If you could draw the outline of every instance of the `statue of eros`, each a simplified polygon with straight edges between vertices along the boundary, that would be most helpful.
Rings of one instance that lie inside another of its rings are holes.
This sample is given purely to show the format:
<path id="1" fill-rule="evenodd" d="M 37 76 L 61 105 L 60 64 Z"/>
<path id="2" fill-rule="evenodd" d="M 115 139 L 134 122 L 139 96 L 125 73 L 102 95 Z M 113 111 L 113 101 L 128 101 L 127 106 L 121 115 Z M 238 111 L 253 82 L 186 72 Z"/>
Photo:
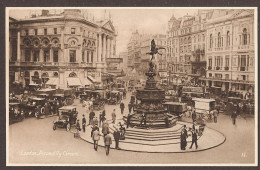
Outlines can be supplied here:
<path id="1" fill-rule="evenodd" d="M 151 50 L 148 54 L 147 52 L 146 54 L 152 55 L 152 57 L 150 61 L 152 61 L 154 58 L 154 54 L 157 54 L 162 55 L 161 52 L 160 54 L 158 50 L 162 49 L 166 49 L 162 47 L 156 48 L 156 45 L 154 39 L 151 41 Z"/>

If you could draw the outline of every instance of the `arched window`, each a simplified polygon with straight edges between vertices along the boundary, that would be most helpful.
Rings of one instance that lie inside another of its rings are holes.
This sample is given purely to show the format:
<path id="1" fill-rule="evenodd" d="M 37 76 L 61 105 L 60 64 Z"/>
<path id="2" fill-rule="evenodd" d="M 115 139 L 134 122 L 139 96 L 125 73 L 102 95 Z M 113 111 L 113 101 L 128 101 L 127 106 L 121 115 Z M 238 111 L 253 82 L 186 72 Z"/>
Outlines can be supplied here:
<path id="1" fill-rule="evenodd" d="M 218 47 L 222 46 L 221 45 L 221 36 L 219 31 L 218 36 Z"/>
<path id="2" fill-rule="evenodd" d="M 230 33 L 231 32 L 227 31 L 226 44 L 226 46 L 230 46 Z"/>
<path id="3" fill-rule="evenodd" d="M 34 73 L 34 76 L 39 76 L 39 74 L 36 70 Z"/>
<path id="4" fill-rule="evenodd" d="M 30 77 L 30 73 L 27 71 L 26 70 L 24 76 L 26 77 Z"/>
<path id="5" fill-rule="evenodd" d="M 211 33 L 210 35 L 210 48 L 214 47 L 213 46 L 213 38 Z"/>
<path id="6" fill-rule="evenodd" d="M 58 73 L 56 72 L 54 72 L 53 75 L 53 77 L 58 77 Z"/>
<path id="7" fill-rule="evenodd" d="M 69 77 L 77 77 L 77 74 L 74 72 L 73 72 L 69 74 Z"/>
<path id="8" fill-rule="evenodd" d="M 245 27 L 243 30 L 243 45 L 247 45 L 247 29 Z"/>

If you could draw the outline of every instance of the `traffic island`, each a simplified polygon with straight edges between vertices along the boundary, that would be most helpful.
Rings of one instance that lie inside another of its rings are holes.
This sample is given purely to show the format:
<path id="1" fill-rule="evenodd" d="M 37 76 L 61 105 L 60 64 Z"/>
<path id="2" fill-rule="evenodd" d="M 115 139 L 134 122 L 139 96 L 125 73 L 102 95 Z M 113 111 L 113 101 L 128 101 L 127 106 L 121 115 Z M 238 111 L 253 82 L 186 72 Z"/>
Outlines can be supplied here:
<path id="1" fill-rule="evenodd" d="M 192 138 L 190 132 L 187 141 L 187 145 L 186 150 L 180 150 L 180 134 L 183 127 L 185 124 L 188 129 L 192 127 L 192 124 L 187 122 L 182 122 L 178 121 L 176 125 L 170 128 L 164 129 L 151 129 L 127 128 L 125 134 L 125 140 L 120 140 L 119 145 L 120 150 L 130 151 L 137 152 L 160 153 L 186 153 L 191 152 L 202 151 L 214 148 L 221 145 L 225 142 L 226 138 L 223 134 L 213 129 L 206 127 L 205 128 L 202 135 L 198 137 L 198 149 L 194 145 L 192 149 L 189 149 L 191 142 Z M 91 137 L 91 126 L 87 126 L 85 133 L 81 131 L 80 134 L 80 138 L 89 143 L 93 144 L 93 141 Z M 99 146 L 104 147 L 104 142 L 102 136 L 99 142 Z M 110 123 L 109 125 L 112 133 L 114 128 L 115 130 L 115 125 Z M 115 149 L 115 143 L 114 139 L 111 148 Z M 102 130 L 100 127 L 100 133 Z"/>

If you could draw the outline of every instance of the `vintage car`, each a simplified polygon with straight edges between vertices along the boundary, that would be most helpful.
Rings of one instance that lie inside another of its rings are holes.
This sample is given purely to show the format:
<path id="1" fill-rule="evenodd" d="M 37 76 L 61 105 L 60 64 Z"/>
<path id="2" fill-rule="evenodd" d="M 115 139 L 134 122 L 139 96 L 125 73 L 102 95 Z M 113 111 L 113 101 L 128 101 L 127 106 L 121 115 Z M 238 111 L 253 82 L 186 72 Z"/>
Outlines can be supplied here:
<path id="1" fill-rule="evenodd" d="M 20 103 L 9 103 L 9 123 L 12 124 L 12 123 L 22 121 L 24 118 L 24 113 L 22 110 L 21 112 Z"/>
<path id="2" fill-rule="evenodd" d="M 111 91 L 108 99 L 107 100 L 108 105 L 109 104 L 113 104 L 113 105 L 121 103 L 121 99 L 120 92 L 118 91 Z"/>
<path id="3" fill-rule="evenodd" d="M 63 99 L 64 102 L 65 100 L 66 105 L 72 105 L 74 103 L 74 99 L 76 98 L 75 94 L 74 89 L 69 88 L 65 88 L 63 89 L 57 89 L 55 93 L 54 95 L 53 93 L 54 96 L 58 94 L 61 94 Z"/>
<path id="4" fill-rule="evenodd" d="M 199 114 L 203 119 L 208 120 L 212 117 L 211 113 L 212 113 L 211 111 L 215 109 L 215 105 L 216 103 L 215 99 L 210 99 L 198 98 L 194 98 L 191 100 L 193 100 L 195 104 L 195 108 L 196 114 Z"/>
<path id="5" fill-rule="evenodd" d="M 64 128 L 68 131 L 72 128 L 70 127 L 75 124 L 77 119 L 78 112 L 76 111 L 76 107 L 72 106 L 64 106 L 60 108 L 59 109 L 59 116 L 57 120 L 53 122 L 53 130 L 56 130 L 57 127 Z"/>
<path id="6" fill-rule="evenodd" d="M 165 109 L 168 113 L 179 117 L 179 118 L 183 116 L 182 115 L 186 112 L 187 112 L 187 105 L 186 103 L 174 102 L 167 102 L 163 104 Z"/>
<path id="7" fill-rule="evenodd" d="M 44 106 L 44 105 L 46 102 L 45 98 L 41 98 L 35 97 L 31 96 L 33 97 L 29 97 L 27 102 L 26 104 L 22 104 L 22 109 L 27 117 L 30 116 L 36 116 L 35 114 L 37 109 L 35 108 L 40 107 Z"/>

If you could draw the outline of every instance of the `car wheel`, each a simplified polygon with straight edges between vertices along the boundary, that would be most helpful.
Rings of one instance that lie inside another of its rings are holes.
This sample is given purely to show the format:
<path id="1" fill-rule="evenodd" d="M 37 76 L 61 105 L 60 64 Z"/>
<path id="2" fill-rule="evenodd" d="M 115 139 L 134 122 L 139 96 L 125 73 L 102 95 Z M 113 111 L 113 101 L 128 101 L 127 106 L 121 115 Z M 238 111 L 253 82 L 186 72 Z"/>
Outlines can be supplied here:
<path id="1" fill-rule="evenodd" d="M 53 128 L 53 130 L 56 130 L 56 125 L 54 123 Z"/>
<path id="2" fill-rule="evenodd" d="M 70 127 L 71 128 L 69 123 L 68 122 L 66 129 L 68 131 L 70 131 Z"/>

